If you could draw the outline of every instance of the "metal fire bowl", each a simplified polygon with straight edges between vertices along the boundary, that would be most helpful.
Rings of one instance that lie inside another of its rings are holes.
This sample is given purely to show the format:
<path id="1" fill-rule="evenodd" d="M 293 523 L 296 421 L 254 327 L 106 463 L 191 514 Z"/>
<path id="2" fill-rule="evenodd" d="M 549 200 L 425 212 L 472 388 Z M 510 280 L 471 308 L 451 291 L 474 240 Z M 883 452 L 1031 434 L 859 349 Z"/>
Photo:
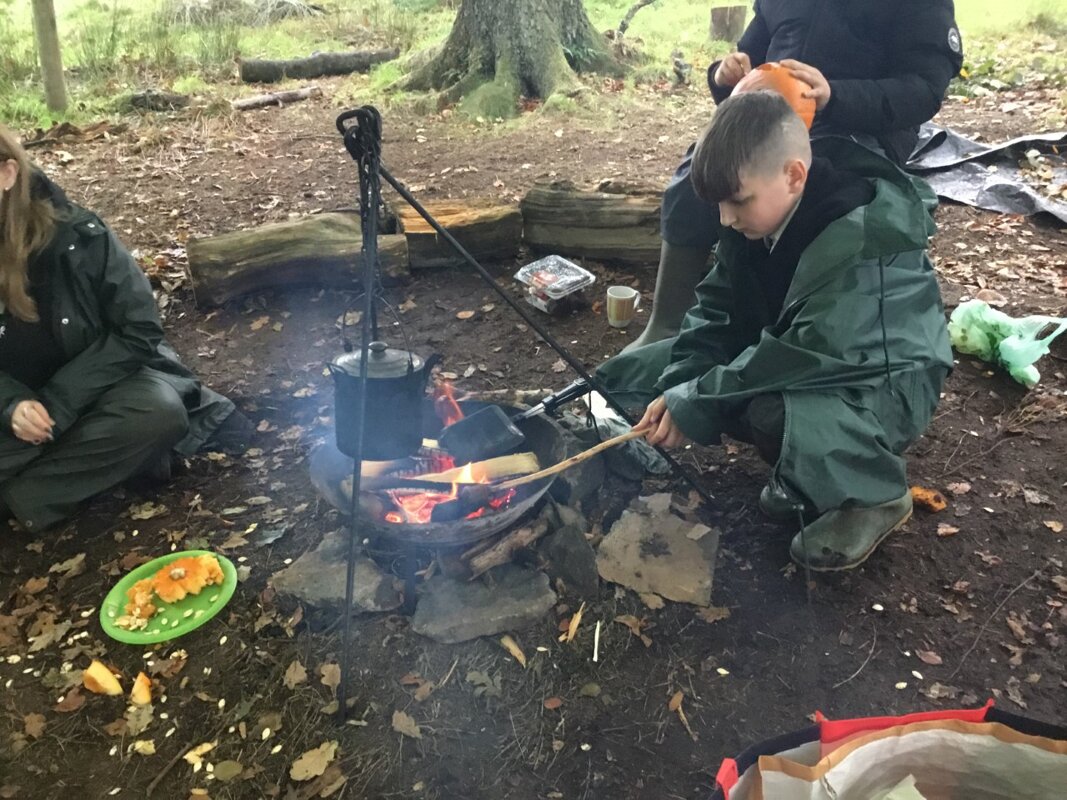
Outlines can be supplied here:
<path id="1" fill-rule="evenodd" d="M 506 509 L 487 513 L 480 517 L 449 522 L 418 524 L 395 524 L 370 516 L 363 502 L 358 514 L 360 531 L 365 535 L 400 543 L 425 547 L 466 545 L 477 542 L 509 527 L 530 511 L 549 488 L 555 476 L 550 476 L 517 488 L 516 496 Z M 554 420 L 543 415 L 516 423 L 527 439 L 515 452 L 533 451 L 543 467 L 557 463 L 566 457 L 562 431 Z M 423 427 L 425 438 L 434 439 L 443 426 L 434 414 L 432 404 L 424 406 Z M 458 403 L 465 414 L 469 415 L 491 404 L 471 400 Z M 508 406 L 500 406 L 509 415 L 524 409 Z M 364 493 L 368 505 L 376 494 Z"/>

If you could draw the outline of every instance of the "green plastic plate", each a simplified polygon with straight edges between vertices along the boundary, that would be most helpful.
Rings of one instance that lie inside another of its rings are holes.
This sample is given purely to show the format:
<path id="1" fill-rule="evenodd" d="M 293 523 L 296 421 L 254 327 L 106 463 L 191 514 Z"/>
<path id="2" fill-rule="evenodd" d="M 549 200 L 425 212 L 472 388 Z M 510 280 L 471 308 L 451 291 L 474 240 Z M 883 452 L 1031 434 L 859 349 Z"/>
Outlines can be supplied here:
<path id="1" fill-rule="evenodd" d="M 178 638 L 205 624 L 222 610 L 234 593 L 237 583 L 237 572 L 232 562 L 223 555 L 204 550 L 191 550 L 168 554 L 141 565 L 124 576 L 109 592 L 100 609 L 100 621 L 103 629 L 111 638 L 127 644 L 140 645 L 154 644 Z M 224 576 L 223 584 L 207 586 L 198 595 L 190 595 L 175 603 L 156 602 L 159 610 L 149 621 L 147 629 L 129 630 L 115 626 L 115 620 L 124 614 L 127 601 L 126 593 L 137 581 L 150 577 L 163 567 L 180 558 L 212 554 L 218 561 Z"/>

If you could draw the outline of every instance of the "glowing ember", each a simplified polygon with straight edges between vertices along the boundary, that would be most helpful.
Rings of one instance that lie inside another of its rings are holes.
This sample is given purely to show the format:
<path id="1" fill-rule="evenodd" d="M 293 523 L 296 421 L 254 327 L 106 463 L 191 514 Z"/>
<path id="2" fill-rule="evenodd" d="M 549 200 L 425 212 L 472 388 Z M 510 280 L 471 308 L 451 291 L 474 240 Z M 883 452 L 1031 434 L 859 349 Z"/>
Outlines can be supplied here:
<path id="1" fill-rule="evenodd" d="M 384 521 L 395 524 L 426 524 L 431 522 L 434 507 L 442 503 L 449 502 L 457 498 L 460 484 L 488 483 L 485 475 L 476 475 L 475 464 L 466 464 L 458 475 L 450 493 L 432 492 L 417 492 L 407 493 L 397 490 L 390 490 L 385 493 L 398 509 L 384 514 Z M 487 510 L 498 510 L 506 506 L 517 493 L 513 488 L 505 493 L 490 500 L 487 505 L 469 514 L 465 519 L 475 519 L 485 514 Z"/>
<path id="2" fill-rule="evenodd" d="M 463 419 L 464 414 L 458 405 L 454 397 L 452 384 L 446 381 L 439 384 L 434 390 L 434 406 L 436 414 L 445 426 L 450 425 Z"/>

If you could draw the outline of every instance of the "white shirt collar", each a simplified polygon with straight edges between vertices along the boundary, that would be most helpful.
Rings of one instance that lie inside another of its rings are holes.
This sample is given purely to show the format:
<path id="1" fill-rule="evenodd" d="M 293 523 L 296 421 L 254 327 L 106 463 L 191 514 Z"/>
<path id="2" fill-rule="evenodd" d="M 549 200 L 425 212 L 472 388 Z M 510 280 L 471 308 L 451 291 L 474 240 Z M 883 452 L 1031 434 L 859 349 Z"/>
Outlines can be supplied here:
<path id="1" fill-rule="evenodd" d="M 764 238 L 764 243 L 767 247 L 769 252 L 772 252 L 795 214 L 803 196 L 803 192 L 797 200 L 779 227 L 771 234 Z"/>

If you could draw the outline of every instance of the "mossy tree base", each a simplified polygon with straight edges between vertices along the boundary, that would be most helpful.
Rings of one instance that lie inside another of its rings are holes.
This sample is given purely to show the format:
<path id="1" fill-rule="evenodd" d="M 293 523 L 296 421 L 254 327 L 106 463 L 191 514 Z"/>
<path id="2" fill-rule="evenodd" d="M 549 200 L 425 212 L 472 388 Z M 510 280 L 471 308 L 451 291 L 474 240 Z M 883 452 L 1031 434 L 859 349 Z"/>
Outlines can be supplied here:
<path id="1" fill-rule="evenodd" d="M 580 0 L 463 0 L 450 35 L 437 55 L 414 70 L 402 84 L 406 90 L 438 92 L 438 103 L 441 107 L 462 101 L 462 108 L 472 115 L 492 118 L 514 116 L 517 112 L 519 95 L 546 99 L 557 93 L 574 94 L 581 88 L 576 73 L 580 71 L 595 71 L 618 74 L 622 69 L 611 53 L 603 36 L 593 28 Z"/>

